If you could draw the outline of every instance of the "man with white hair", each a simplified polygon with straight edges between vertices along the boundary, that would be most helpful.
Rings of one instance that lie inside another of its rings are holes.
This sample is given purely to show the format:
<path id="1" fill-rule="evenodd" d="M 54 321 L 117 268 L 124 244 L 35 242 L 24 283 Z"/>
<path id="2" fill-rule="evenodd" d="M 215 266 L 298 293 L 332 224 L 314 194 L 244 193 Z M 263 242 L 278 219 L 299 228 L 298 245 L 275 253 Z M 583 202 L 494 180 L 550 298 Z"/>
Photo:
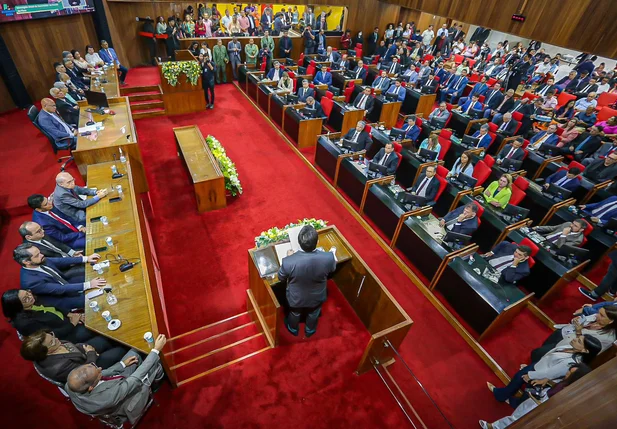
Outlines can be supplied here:
<path id="1" fill-rule="evenodd" d="M 86 98 L 76 92 L 72 92 L 67 86 L 64 82 L 62 82 L 58 81 L 53 84 L 53 87 L 56 88 L 60 89 L 64 94 L 66 100 L 72 104 L 78 105 L 77 104 L 77 102 L 85 99 Z"/>
<path id="2" fill-rule="evenodd" d="M 101 199 L 108 195 L 108 189 L 95 190 L 75 185 L 75 180 L 71 174 L 66 172 L 61 172 L 56 177 L 56 186 L 53 196 L 54 205 L 59 211 L 82 224 L 86 223 L 86 208 L 97 203 Z M 79 197 L 80 195 L 93 196 L 91 199 L 83 199 Z"/>
<path id="3" fill-rule="evenodd" d="M 55 102 L 49 98 L 45 98 L 41 100 L 41 106 L 42 108 L 36 120 L 38 124 L 47 134 L 53 138 L 57 146 L 61 149 L 75 148 L 77 139 L 77 131 L 66 122 L 57 112 Z"/>
<path id="4" fill-rule="evenodd" d="M 366 130 L 365 132 L 366 122 L 360 120 L 355 127 L 351 129 L 341 138 L 340 143 L 341 145 L 344 139 L 361 145 L 358 150 L 368 149 L 372 142 L 371 137 Z"/>
<path id="5" fill-rule="evenodd" d="M 65 122 L 73 127 L 77 127 L 79 120 L 79 105 L 69 102 L 65 97 L 65 93 L 61 89 L 53 87 L 49 91 L 51 96 L 55 99 L 56 109 L 59 115 L 63 118 Z"/>

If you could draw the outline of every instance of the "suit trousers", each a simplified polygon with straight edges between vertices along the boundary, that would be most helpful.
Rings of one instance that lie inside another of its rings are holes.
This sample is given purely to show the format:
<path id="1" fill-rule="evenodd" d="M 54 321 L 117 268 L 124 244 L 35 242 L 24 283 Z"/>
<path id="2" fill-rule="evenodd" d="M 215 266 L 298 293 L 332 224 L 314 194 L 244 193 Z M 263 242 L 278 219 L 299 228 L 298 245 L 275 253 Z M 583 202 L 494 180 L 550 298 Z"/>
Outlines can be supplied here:
<path id="1" fill-rule="evenodd" d="M 292 331 L 298 331 L 300 320 L 302 315 L 305 314 L 306 316 L 305 327 L 305 333 L 311 334 L 315 332 L 317 328 L 318 320 L 321 311 L 322 303 L 317 306 L 312 308 L 306 307 L 291 307 L 288 317 L 287 322 Z"/>
<path id="2" fill-rule="evenodd" d="M 230 57 L 230 61 L 232 68 L 234 79 L 237 80 L 238 78 L 238 74 L 237 69 L 241 62 L 240 58 L 234 55 L 231 55 Z"/>
<path id="3" fill-rule="evenodd" d="M 216 83 L 218 84 L 222 82 L 225 83 L 227 82 L 226 77 L 226 63 L 223 62 L 222 64 L 216 64 L 216 75 L 215 73 L 216 79 Z M 221 77 L 222 74 L 222 79 Z"/>
<path id="4" fill-rule="evenodd" d="M 106 369 L 119 362 L 127 352 L 127 348 L 117 345 L 104 337 L 100 336 L 97 336 L 86 341 L 86 344 L 90 345 L 95 348 L 99 356 L 96 360 L 96 365 L 104 369 Z"/>
<path id="5" fill-rule="evenodd" d="M 214 104 L 215 97 L 214 92 L 214 82 L 213 80 L 210 82 L 204 82 L 202 85 L 205 95 L 205 99 L 207 104 Z"/>
<path id="6" fill-rule="evenodd" d="M 128 69 L 125 67 L 121 65 L 118 65 L 118 72 L 120 80 L 120 83 L 123 84 L 125 83 L 125 80 L 128 73 Z"/>
<path id="7" fill-rule="evenodd" d="M 608 269 L 607 273 L 602 280 L 600 284 L 593 292 L 596 296 L 600 297 L 609 291 L 612 293 L 617 293 L 617 268 L 611 263 Z"/>

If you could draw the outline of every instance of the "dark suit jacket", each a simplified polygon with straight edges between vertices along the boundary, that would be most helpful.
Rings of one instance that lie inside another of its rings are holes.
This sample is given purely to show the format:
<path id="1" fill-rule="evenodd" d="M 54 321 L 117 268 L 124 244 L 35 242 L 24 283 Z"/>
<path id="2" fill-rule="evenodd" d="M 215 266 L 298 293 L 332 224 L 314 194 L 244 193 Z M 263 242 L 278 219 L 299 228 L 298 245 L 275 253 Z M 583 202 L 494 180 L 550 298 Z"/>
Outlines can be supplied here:
<path id="1" fill-rule="evenodd" d="M 505 159 L 506 155 L 509 153 L 512 148 L 512 144 L 506 144 L 499 153 L 497 157 L 499 158 L 497 159 Z M 522 160 L 524 156 L 524 151 L 522 148 L 518 148 L 513 154 L 510 158 L 510 159 L 515 160 Z"/>
<path id="2" fill-rule="evenodd" d="M 518 122 L 513 119 L 512 118 L 508 124 L 507 124 L 505 129 L 500 131 L 499 130 L 497 131 L 503 135 L 512 136 L 514 133 L 518 125 Z M 499 118 L 501 119 L 498 121 L 492 121 L 499 127 L 497 128 L 501 127 L 502 123 L 503 123 L 503 119 Z"/>
<path id="3" fill-rule="evenodd" d="M 598 182 L 602 182 L 608 180 L 614 179 L 617 175 L 617 164 L 614 164 L 608 167 L 604 166 L 604 159 L 598 159 L 587 166 L 582 175 L 592 181 Z"/>
<path id="4" fill-rule="evenodd" d="M 66 316 L 66 312 L 56 309 L 65 315 L 64 320 L 53 313 L 38 311 L 25 310 L 17 314 L 14 319 L 10 321 L 11 325 L 23 336 L 28 336 L 40 330 L 50 329 L 58 339 L 69 341 L 75 341 L 76 337 L 75 327 Z"/>
<path id="5" fill-rule="evenodd" d="M 79 109 L 75 110 L 73 105 L 62 99 L 58 98 L 59 99 L 55 99 L 57 111 L 64 120 L 66 122 L 71 125 L 75 127 L 79 124 Z"/>
<path id="6" fill-rule="evenodd" d="M 291 38 L 287 37 L 281 37 L 279 41 L 279 57 L 283 58 L 289 55 L 291 55 L 291 52 L 287 54 L 283 51 L 287 50 L 291 50 L 292 48 L 292 42 Z"/>
<path id="7" fill-rule="evenodd" d="M 353 77 L 358 79 L 362 79 L 363 82 L 365 78 L 367 73 L 363 66 L 361 69 L 359 76 L 357 73 L 358 69 L 358 66 L 356 66 L 356 67 L 352 73 Z"/>
<path id="8" fill-rule="evenodd" d="M 485 99 L 484 103 L 486 107 L 494 110 L 495 109 L 500 105 L 504 98 L 503 93 L 500 92 L 502 91 L 494 90 L 490 90 L 485 93 Z"/>
<path id="9" fill-rule="evenodd" d="M 548 87 L 549 88 L 545 91 L 547 92 L 552 90 L 556 93 L 559 91 L 555 85 L 549 85 L 545 83 L 537 87 L 535 91 L 533 91 L 537 94 L 540 94 L 541 92 L 545 95 L 544 96 L 547 94 L 543 91 Z"/>
<path id="10" fill-rule="evenodd" d="M 374 97 L 370 95 L 369 95 L 367 100 L 365 104 L 365 109 L 369 114 L 372 112 L 374 105 Z M 359 103 L 362 98 L 363 93 L 359 93 L 352 104 L 357 108 Z"/>
<path id="11" fill-rule="evenodd" d="M 578 176 L 576 178 L 566 181 L 561 187 L 570 191 L 574 191 L 580 186 L 581 180 Z M 562 179 L 567 174 L 567 170 L 561 170 L 552 174 L 547 177 L 545 183 L 554 183 Z"/>
<path id="12" fill-rule="evenodd" d="M 358 137 L 357 142 L 362 144 L 362 146 L 360 150 L 364 149 L 368 149 L 372 142 L 372 140 L 368 133 L 365 131 L 363 129 Z M 344 138 L 350 140 L 352 139 L 357 129 L 353 128 L 352 128 L 345 134 Z"/>
<path id="13" fill-rule="evenodd" d="M 589 89 L 588 89 L 583 93 L 586 94 L 597 91 L 599 85 L 595 84 L 591 84 L 590 85 L 588 81 L 583 81 L 576 87 L 575 92 L 582 93 L 585 88 L 589 85 Z"/>
<path id="14" fill-rule="evenodd" d="M 47 377 L 57 382 L 66 383 L 69 373 L 74 369 L 85 364 L 95 363 L 97 359 L 97 355 L 96 351 L 86 352 L 82 344 L 74 344 L 62 341 L 64 345 L 69 351 L 69 353 L 48 355 L 44 360 L 35 363 L 40 372 Z"/>
<path id="15" fill-rule="evenodd" d="M 319 102 L 315 101 L 313 106 L 311 107 L 316 110 L 316 114 L 315 117 L 320 118 L 322 118 L 326 116 Z M 307 106 L 306 104 L 305 108 L 311 109 L 310 108 L 307 103 Z"/>
<path id="16" fill-rule="evenodd" d="M 468 219 L 460 223 L 456 223 L 452 225 L 452 229 L 446 229 L 446 231 L 450 231 L 462 234 L 471 235 L 477 230 L 478 226 L 478 219 L 475 215 L 472 219 Z M 460 206 L 460 207 L 446 214 L 443 218 L 447 223 L 457 218 L 464 210 L 464 206 Z"/>
<path id="17" fill-rule="evenodd" d="M 410 127 L 407 123 L 405 123 L 402 128 L 402 129 L 406 131 L 405 138 L 408 139 L 412 140 L 414 142 L 417 140 L 420 134 L 421 130 L 418 126 L 414 124 L 414 125 Z"/>
<path id="18" fill-rule="evenodd" d="M 386 72 L 390 74 L 391 73 L 396 75 L 400 74 L 401 70 L 401 64 L 399 63 L 397 63 L 394 67 L 393 71 L 391 71 L 393 65 L 391 64 L 382 67 L 381 70 L 385 70 Z"/>
<path id="19" fill-rule="evenodd" d="M 597 135 L 591 137 L 580 150 L 582 150 L 585 157 L 589 156 L 598 150 L 602 145 L 602 140 L 601 136 Z M 581 134 L 568 144 L 568 148 L 573 146 L 575 150 L 581 143 L 587 139 L 591 135 L 586 132 Z"/>
<path id="20" fill-rule="evenodd" d="M 280 281 L 287 281 L 287 290 L 286 294 L 290 306 L 297 308 L 312 308 L 322 304 L 327 299 L 327 280 L 329 275 L 335 271 L 336 267 L 336 261 L 334 255 L 330 252 L 325 252 L 317 250 L 309 253 L 299 251 L 282 259 L 282 263 L 278 273 Z"/>
<path id="21" fill-rule="evenodd" d="M 84 286 L 83 283 L 74 283 L 60 284 L 54 277 L 42 272 L 27 269 L 22 267 L 20 274 L 20 284 L 22 289 L 30 290 L 40 299 L 42 304 L 49 305 L 62 309 L 69 310 L 73 305 L 73 300 L 68 300 L 64 301 L 65 297 L 71 297 L 80 296 Z M 53 269 L 62 276 L 62 271 L 70 267 L 75 264 L 82 264 L 82 257 L 74 258 L 46 258 L 45 265 Z M 83 305 L 83 295 L 81 295 L 82 307 Z M 70 304 L 66 305 L 68 301 Z"/>
<path id="22" fill-rule="evenodd" d="M 439 189 L 440 183 L 435 174 L 427 186 L 425 192 L 425 197 L 428 203 L 434 203 L 435 198 Z M 417 192 L 419 186 L 427 175 L 423 174 L 419 176 L 416 182 L 412 188 L 412 192 Z"/>
<path id="23" fill-rule="evenodd" d="M 495 110 L 497 110 L 500 114 L 504 114 L 513 108 L 514 104 L 514 98 L 512 97 L 507 100 L 501 104 L 503 100 L 504 96 L 497 106 L 496 106 Z M 501 105 L 501 106 L 498 110 L 497 108 Z"/>
<path id="24" fill-rule="evenodd" d="M 61 140 L 66 139 L 63 146 L 68 147 L 71 138 L 73 138 L 73 135 L 68 133 L 62 125 L 57 121 L 51 117 L 51 114 L 41 111 L 38 115 L 36 120 L 39 126 L 43 129 L 60 145 L 62 144 Z"/>
<path id="25" fill-rule="evenodd" d="M 63 255 L 52 248 L 45 243 L 46 242 L 56 247 L 66 254 L 73 250 L 67 245 L 57 240 L 52 237 L 45 236 L 41 242 L 35 242 L 29 241 L 24 239 L 24 243 L 30 243 L 37 247 L 46 257 L 56 258 L 60 258 L 64 257 Z"/>
<path id="26" fill-rule="evenodd" d="M 44 229 L 46 238 L 52 238 L 65 244 L 74 249 L 83 249 L 85 245 L 85 234 L 81 232 L 75 232 L 67 226 L 48 215 L 34 210 L 32 217 L 32 221 L 38 223 Z M 67 216 L 56 211 L 53 211 L 60 217 L 61 217 L 76 227 L 78 226 L 78 223 Z"/>
<path id="27" fill-rule="evenodd" d="M 617 200 L 617 196 L 612 196 L 597 203 L 587 204 L 584 212 L 592 216 L 592 209 L 596 209 L 600 206 L 607 204 L 613 203 Z M 607 212 L 600 217 L 601 222 L 606 222 L 612 218 L 617 216 L 617 208 L 613 208 L 613 209 Z M 612 256 L 609 254 L 611 257 L 611 260 L 615 261 L 614 257 L 615 255 Z"/>
<path id="28" fill-rule="evenodd" d="M 507 268 L 502 271 L 500 281 L 513 284 L 528 276 L 530 272 L 528 261 L 525 261 L 517 266 L 516 268 L 510 267 Z M 508 255 L 512 255 L 519 245 L 507 242 L 501 242 L 491 251 L 495 254 L 489 258 L 488 261 Z"/>
<path id="29" fill-rule="evenodd" d="M 391 175 L 395 173 L 398 166 L 398 155 L 393 151 L 389 156 L 385 164 L 387 171 L 387 175 Z M 378 164 L 385 155 L 385 149 L 381 148 L 374 157 L 372 161 Z"/>
<path id="30" fill-rule="evenodd" d="M 304 89 L 301 85 L 298 89 L 297 94 L 299 98 L 297 99 L 301 102 L 305 102 L 307 97 L 312 96 L 310 97 L 315 97 L 315 93 L 313 88 L 307 88 L 305 92 Z"/>

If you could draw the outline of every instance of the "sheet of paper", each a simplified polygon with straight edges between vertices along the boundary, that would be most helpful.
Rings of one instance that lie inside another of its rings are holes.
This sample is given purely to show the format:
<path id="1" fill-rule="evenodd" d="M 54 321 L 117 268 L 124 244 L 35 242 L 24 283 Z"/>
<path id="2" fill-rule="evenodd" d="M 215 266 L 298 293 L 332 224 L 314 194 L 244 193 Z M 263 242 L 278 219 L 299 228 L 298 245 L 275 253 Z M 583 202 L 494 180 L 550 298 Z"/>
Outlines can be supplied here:
<path id="1" fill-rule="evenodd" d="M 298 239 L 299 234 L 303 226 L 297 226 L 292 228 L 288 229 L 289 239 L 290 239 L 291 247 L 294 251 L 295 252 L 300 250 Z"/>
<path id="2" fill-rule="evenodd" d="M 292 246 L 291 243 L 284 243 L 276 245 L 275 244 L 275 249 L 276 253 L 279 263 L 279 265 L 282 265 L 282 259 L 287 256 L 287 254 L 288 250 L 292 250 Z"/>
<path id="3" fill-rule="evenodd" d="M 96 128 L 98 124 L 100 130 L 104 130 L 104 125 L 103 127 L 102 122 L 98 122 L 92 125 L 82 127 L 78 129 L 78 131 L 79 133 L 96 131 Z"/>

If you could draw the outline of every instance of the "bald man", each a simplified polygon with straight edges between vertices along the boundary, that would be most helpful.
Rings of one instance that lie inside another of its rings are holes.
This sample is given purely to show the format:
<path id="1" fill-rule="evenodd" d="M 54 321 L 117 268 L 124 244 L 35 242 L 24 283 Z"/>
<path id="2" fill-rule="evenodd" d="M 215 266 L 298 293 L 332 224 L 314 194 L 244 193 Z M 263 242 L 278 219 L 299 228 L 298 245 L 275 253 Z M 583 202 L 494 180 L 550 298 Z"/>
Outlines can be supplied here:
<path id="1" fill-rule="evenodd" d="M 41 105 L 42 109 L 36 119 L 36 121 L 41 128 L 49 135 L 53 138 L 55 143 L 59 149 L 74 149 L 76 145 L 78 131 L 68 123 L 58 114 L 55 102 L 49 98 L 45 98 L 41 100 Z"/>
<path id="2" fill-rule="evenodd" d="M 63 171 L 56 176 L 56 186 L 53 196 L 53 203 L 58 210 L 67 216 L 76 220 L 81 224 L 85 225 L 86 219 L 86 208 L 97 203 L 101 199 L 108 195 L 107 189 L 98 190 L 81 187 L 75 184 L 75 180 L 71 174 Z M 80 195 L 93 196 L 91 199 L 83 199 L 79 197 Z"/>
<path id="3" fill-rule="evenodd" d="M 51 96 L 54 98 L 56 105 L 56 109 L 58 113 L 67 124 L 74 128 L 77 128 L 79 120 L 79 107 L 77 104 L 73 103 L 66 99 L 65 93 L 59 88 L 54 87 L 49 90 Z"/>
<path id="4" fill-rule="evenodd" d="M 122 422 L 129 421 L 133 425 L 144 411 L 149 399 L 151 385 L 159 383 L 165 374 L 160 363 L 159 354 L 167 342 L 164 335 L 159 335 L 154 343 L 154 347 L 143 362 L 136 351 L 132 350 L 127 353 L 120 362 L 104 370 L 91 364 L 86 364 L 78 367 L 70 372 L 66 385 L 66 390 L 75 407 L 82 413 L 90 415 L 110 415 Z"/>

